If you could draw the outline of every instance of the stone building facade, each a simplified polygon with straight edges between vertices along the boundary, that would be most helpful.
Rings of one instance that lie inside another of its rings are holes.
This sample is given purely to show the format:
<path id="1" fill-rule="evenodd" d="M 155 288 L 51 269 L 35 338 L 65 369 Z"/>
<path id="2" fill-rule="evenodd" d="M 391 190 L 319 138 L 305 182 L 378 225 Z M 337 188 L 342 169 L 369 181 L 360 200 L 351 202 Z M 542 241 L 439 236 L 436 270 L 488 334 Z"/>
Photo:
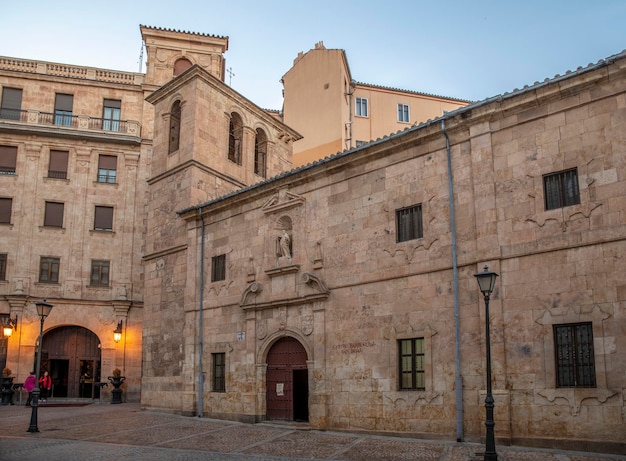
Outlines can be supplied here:
<path id="1" fill-rule="evenodd" d="M 152 152 L 154 109 L 144 98 L 192 65 L 200 66 L 219 78 L 223 78 L 224 54 L 228 47 L 228 38 L 140 26 L 148 57 L 147 73 L 132 73 L 0 56 L 0 315 L 4 324 L 11 324 L 12 336 L 0 338 L 0 365 L 10 368 L 15 384 L 23 381 L 34 367 L 40 324 L 34 304 L 44 298 L 55 307 L 45 322 L 42 346 L 42 373 L 48 370 L 54 381 L 53 396 L 71 398 L 99 398 L 101 383 L 118 367 L 126 377 L 124 399 L 139 402 L 141 385 L 144 273 L 142 259 L 145 249 L 146 204 Z M 115 342 L 113 330 L 122 330 L 121 340 Z M 101 390 L 105 399 L 111 391 L 109 387 Z"/>
<path id="2" fill-rule="evenodd" d="M 167 132 L 167 113 L 181 100 L 187 133 L 178 153 L 169 153 L 165 135 L 155 137 L 146 244 L 143 407 L 251 422 L 266 420 L 306 420 L 312 428 L 409 434 L 416 436 L 477 441 L 484 435 L 485 366 L 485 306 L 474 276 L 486 266 L 499 274 L 490 302 L 491 347 L 497 440 L 515 443 L 623 452 L 626 429 L 626 286 L 624 280 L 626 245 L 626 54 L 622 53 L 571 73 L 459 109 L 441 117 L 295 170 L 237 189 L 239 168 L 227 162 L 226 121 L 236 112 L 244 121 L 248 159 L 256 126 L 261 126 L 278 151 L 289 132 L 231 96 L 225 87 L 194 68 L 148 98 L 156 106 L 157 132 Z"/>

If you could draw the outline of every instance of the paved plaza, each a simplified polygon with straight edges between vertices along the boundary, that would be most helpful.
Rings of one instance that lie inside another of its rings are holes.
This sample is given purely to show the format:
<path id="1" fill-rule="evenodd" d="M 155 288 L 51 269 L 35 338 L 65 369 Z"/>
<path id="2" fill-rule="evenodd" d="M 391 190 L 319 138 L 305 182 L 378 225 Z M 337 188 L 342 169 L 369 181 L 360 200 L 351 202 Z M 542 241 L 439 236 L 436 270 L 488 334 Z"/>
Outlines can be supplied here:
<path id="1" fill-rule="evenodd" d="M 306 425 L 265 423 L 249 424 L 194 417 L 188 417 L 142 410 L 138 404 L 93 404 L 82 406 L 65 406 L 41 405 L 38 411 L 38 433 L 27 433 L 30 422 L 31 409 L 22 405 L 0 406 L 0 461 L 108 460 L 189 460 L 261 461 L 292 460 L 402 461 L 474 461 L 479 459 L 484 446 L 477 444 L 421 440 L 411 438 L 369 435 L 340 432 L 309 430 Z M 578 452 L 532 449 L 520 447 L 497 446 L 500 461 L 587 461 L 626 460 L 626 456 Z"/>

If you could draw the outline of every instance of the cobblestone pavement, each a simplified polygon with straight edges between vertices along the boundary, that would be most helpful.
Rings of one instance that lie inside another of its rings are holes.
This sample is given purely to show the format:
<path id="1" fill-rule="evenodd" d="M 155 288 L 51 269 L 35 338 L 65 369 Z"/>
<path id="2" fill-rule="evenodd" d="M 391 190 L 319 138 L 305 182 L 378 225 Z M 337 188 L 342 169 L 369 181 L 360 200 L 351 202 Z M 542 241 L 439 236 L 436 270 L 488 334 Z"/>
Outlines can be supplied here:
<path id="1" fill-rule="evenodd" d="M 116 459 L 144 461 L 174 460 L 275 461 L 319 460 L 364 461 L 474 461 L 482 459 L 483 446 L 478 444 L 420 440 L 418 439 L 311 430 L 305 426 L 272 424 L 247 424 L 202 418 L 185 417 L 151 411 L 142 411 L 139 404 L 92 404 L 79 407 L 40 406 L 38 410 L 38 433 L 29 433 L 31 408 L 22 406 L 0 406 L 0 461 L 108 460 Z M 543 450 L 497 445 L 498 459 L 502 461 L 589 461 L 626 460 L 626 456 L 567 451 Z"/>

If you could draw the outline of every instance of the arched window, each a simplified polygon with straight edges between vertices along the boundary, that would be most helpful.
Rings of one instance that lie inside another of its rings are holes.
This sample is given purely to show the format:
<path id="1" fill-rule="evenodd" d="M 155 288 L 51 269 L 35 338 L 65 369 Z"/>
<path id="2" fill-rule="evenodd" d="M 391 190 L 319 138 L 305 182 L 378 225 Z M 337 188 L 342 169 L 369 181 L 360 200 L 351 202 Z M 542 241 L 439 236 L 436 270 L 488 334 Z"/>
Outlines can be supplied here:
<path id="1" fill-rule="evenodd" d="M 173 75 L 175 76 L 179 75 L 186 70 L 192 66 L 192 64 L 188 59 L 184 58 L 180 58 L 175 62 L 174 67 L 174 71 Z"/>
<path id="2" fill-rule="evenodd" d="M 266 177 L 266 170 L 267 148 L 267 137 L 265 133 L 262 129 L 258 128 L 255 135 L 255 148 L 254 171 L 255 174 L 264 178 Z"/>
<path id="3" fill-rule="evenodd" d="M 243 123 L 241 118 L 238 114 L 233 112 L 231 115 L 229 127 L 229 138 L 228 159 L 241 166 L 241 149 L 243 133 Z"/>
<path id="4" fill-rule="evenodd" d="M 179 149 L 180 132 L 181 114 L 181 106 L 180 101 L 176 101 L 172 106 L 170 114 L 169 144 L 168 154 L 171 154 Z"/>

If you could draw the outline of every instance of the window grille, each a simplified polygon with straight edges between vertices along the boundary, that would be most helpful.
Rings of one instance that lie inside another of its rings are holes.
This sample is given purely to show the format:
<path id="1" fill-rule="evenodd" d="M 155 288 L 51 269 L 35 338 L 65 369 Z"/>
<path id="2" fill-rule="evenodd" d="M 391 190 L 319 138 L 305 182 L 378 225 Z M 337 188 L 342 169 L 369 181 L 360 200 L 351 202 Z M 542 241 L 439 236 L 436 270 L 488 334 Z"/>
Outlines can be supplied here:
<path id="1" fill-rule="evenodd" d="M 592 323 L 581 323 L 575 324 L 554 325 L 554 332 L 557 387 L 583 387 L 587 388 L 596 386 L 595 375 L 595 362 L 594 355 Z"/>
<path id="2" fill-rule="evenodd" d="M 396 211 L 396 228 L 397 242 L 401 242 L 421 238 L 423 237 L 423 229 L 421 204 L 413 206 L 397 210 Z"/>
<path id="3" fill-rule="evenodd" d="M 399 341 L 400 373 L 400 390 L 425 390 L 425 361 L 424 338 L 415 338 L 413 339 L 404 339 Z"/>
<path id="4" fill-rule="evenodd" d="M 573 169 L 547 175 L 543 177 L 544 187 L 545 209 L 548 210 L 579 204 L 580 200 L 577 169 Z"/>

